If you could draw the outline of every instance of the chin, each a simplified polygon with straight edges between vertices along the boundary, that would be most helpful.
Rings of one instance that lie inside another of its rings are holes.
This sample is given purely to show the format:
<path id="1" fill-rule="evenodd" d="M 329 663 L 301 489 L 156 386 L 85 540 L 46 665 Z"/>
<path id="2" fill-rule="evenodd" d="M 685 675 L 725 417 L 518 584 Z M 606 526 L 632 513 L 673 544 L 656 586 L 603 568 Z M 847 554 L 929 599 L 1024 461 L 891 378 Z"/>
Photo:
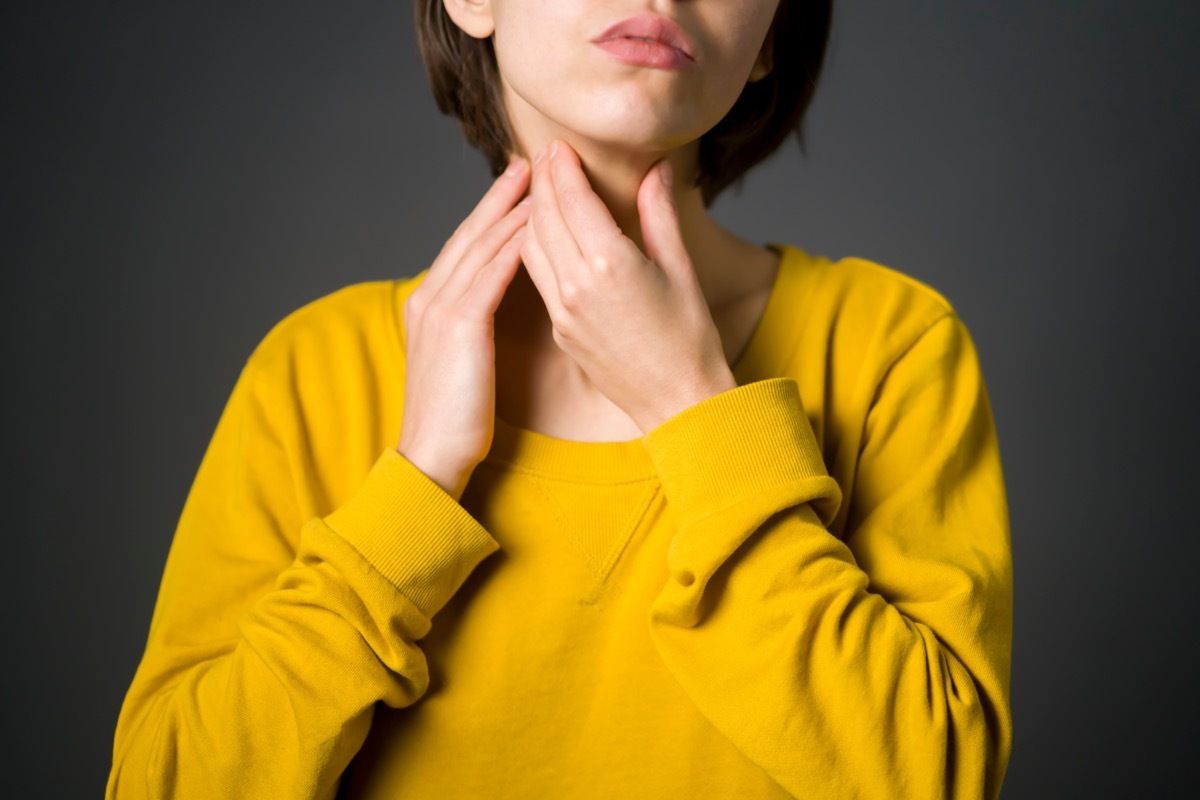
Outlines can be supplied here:
<path id="1" fill-rule="evenodd" d="M 651 150 L 660 151 L 679 148 L 697 139 L 713 125 L 706 125 L 664 102 L 630 102 L 628 98 L 615 98 L 564 111 L 560 114 L 547 116 L 558 121 L 561 127 L 584 139 L 608 146 L 622 147 L 638 151 Z"/>
<path id="2" fill-rule="evenodd" d="M 680 148 L 696 140 L 718 123 L 724 112 L 711 98 L 696 98 L 694 92 L 669 82 L 653 80 L 630 80 L 597 84 L 596 80 L 565 78 L 562 83 L 516 80 L 506 85 L 507 103 L 510 116 L 519 126 L 535 130 L 548 123 L 566 139 L 577 143 L 592 142 L 607 148 L 659 152 Z M 573 91 L 563 91 L 563 85 L 573 85 Z"/>

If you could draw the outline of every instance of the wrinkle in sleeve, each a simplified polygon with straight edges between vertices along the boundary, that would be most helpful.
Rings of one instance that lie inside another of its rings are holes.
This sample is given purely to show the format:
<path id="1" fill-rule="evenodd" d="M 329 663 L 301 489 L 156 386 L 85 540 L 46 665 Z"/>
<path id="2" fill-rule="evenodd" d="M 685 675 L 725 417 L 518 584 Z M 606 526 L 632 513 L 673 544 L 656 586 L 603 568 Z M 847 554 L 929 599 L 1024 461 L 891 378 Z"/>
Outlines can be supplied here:
<path id="1" fill-rule="evenodd" d="M 289 406 L 250 363 L 238 381 L 199 469 L 172 542 L 144 654 L 119 715 L 106 798 L 333 797 L 343 770 L 365 740 L 377 701 L 396 708 L 416 702 L 428 685 L 426 662 L 416 642 L 429 631 L 431 616 L 448 600 L 475 565 L 499 546 L 454 501 L 394 450 L 385 451 L 351 499 L 325 519 L 299 519 L 286 430 Z"/>
<path id="2" fill-rule="evenodd" d="M 794 382 L 784 379 L 749 384 L 700 404 L 661 425 L 646 440 L 679 524 L 668 558 L 668 578 L 650 613 L 651 634 L 663 661 L 707 718 L 778 783 L 796 797 L 997 797 L 1012 743 L 1007 689 L 1011 641 L 1011 563 L 1007 514 L 994 427 L 974 348 L 964 327 L 952 314 L 932 325 L 887 369 L 870 410 L 843 542 L 825 529 L 839 496 L 821 461 Z"/>

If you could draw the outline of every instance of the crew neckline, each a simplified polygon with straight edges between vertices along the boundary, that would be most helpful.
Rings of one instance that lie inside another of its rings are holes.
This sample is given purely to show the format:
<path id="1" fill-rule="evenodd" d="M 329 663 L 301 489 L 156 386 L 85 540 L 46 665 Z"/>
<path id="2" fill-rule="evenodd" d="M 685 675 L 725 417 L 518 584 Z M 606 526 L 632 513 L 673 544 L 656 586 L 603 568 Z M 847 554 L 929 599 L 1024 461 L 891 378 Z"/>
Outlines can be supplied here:
<path id="1" fill-rule="evenodd" d="M 511 424 L 497 416 L 495 420 L 493 442 L 485 461 L 507 465 L 546 477 L 595 483 L 618 483 L 649 479 L 657 475 L 641 438 L 622 441 L 581 441 L 562 439 Z M 779 255 L 779 262 L 767 302 L 749 340 L 731 368 L 738 386 L 775 375 L 782 329 L 795 327 L 795 316 L 785 312 L 795 281 L 806 256 L 802 250 L 790 245 L 767 243 L 765 247 Z"/>
<path id="2" fill-rule="evenodd" d="M 510 424 L 499 417 L 495 417 L 493 441 L 485 462 L 505 464 L 538 475 L 589 483 L 613 483 L 628 482 L 653 478 L 656 473 L 640 438 L 622 441 L 581 441 L 562 439 Z"/>

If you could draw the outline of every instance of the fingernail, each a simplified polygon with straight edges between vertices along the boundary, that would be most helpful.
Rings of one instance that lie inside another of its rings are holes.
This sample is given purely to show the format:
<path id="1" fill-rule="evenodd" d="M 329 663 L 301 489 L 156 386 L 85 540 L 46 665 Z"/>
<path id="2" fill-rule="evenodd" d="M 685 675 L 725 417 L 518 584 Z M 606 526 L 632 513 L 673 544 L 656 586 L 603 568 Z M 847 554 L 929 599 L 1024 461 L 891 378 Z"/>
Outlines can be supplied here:
<path id="1" fill-rule="evenodd" d="M 518 204 L 518 206 L 528 206 L 532 201 L 531 196 L 525 196 Z"/>
<path id="2" fill-rule="evenodd" d="M 671 188 L 673 180 L 673 170 L 669 161 L 664 160 L 660 169 L 660 178 L 663 184 L 667 189 Z"/>
<path id="3" fill-rule="evenodd" d="M 533 163 L 535 166 L 538 165 L 543 158 L 545 154 L 545 148 L 541 148 L 538 152 Z"/>
<path id="4" fill-rule="evenodd" d="M 551 145 L 549 153 L 549 158 L 553 159 L 557 151 L 558 147 L 558 142 L 554 141 Z"/>
<path id="5" fill-rule="evenodd" d="M 515 176 L 523 172 L 527 163 L 524 159 L 518 158 L 510 163 L 505 170 L 504 175 L 509 176 Z"/>

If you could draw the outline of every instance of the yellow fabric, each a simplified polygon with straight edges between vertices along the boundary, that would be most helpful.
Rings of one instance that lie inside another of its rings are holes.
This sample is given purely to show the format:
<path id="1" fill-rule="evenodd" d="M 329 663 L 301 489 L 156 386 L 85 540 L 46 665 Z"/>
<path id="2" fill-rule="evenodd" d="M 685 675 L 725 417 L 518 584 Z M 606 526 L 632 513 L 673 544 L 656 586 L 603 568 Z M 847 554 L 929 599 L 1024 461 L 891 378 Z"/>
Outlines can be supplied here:
<path id="1" fill-rule="evenodd" d="M 945 300 L 918 283 L 865 260 L 831 262 L 782 246 L 782 264 L 767 310 L 735 371 L 740 387 L 688 409 L 636 442 L 570 443 L 498 423 L 495 444 L 458 505 L 396 452 L 405 373 L 398 311 L 418 279 L 353 286 L 299 310 L 268 334 L 239 378 L 192 488 L 171 548 L 145 652 L 119 717 L 108 798 L 333 798 L 344 770 L 347 796 L 367 798 L 859 797 L 863 798 L 996 797 L 1010 750 L 1011 571 L 1006 508 L 994 427 L 971 339 Z"/>

